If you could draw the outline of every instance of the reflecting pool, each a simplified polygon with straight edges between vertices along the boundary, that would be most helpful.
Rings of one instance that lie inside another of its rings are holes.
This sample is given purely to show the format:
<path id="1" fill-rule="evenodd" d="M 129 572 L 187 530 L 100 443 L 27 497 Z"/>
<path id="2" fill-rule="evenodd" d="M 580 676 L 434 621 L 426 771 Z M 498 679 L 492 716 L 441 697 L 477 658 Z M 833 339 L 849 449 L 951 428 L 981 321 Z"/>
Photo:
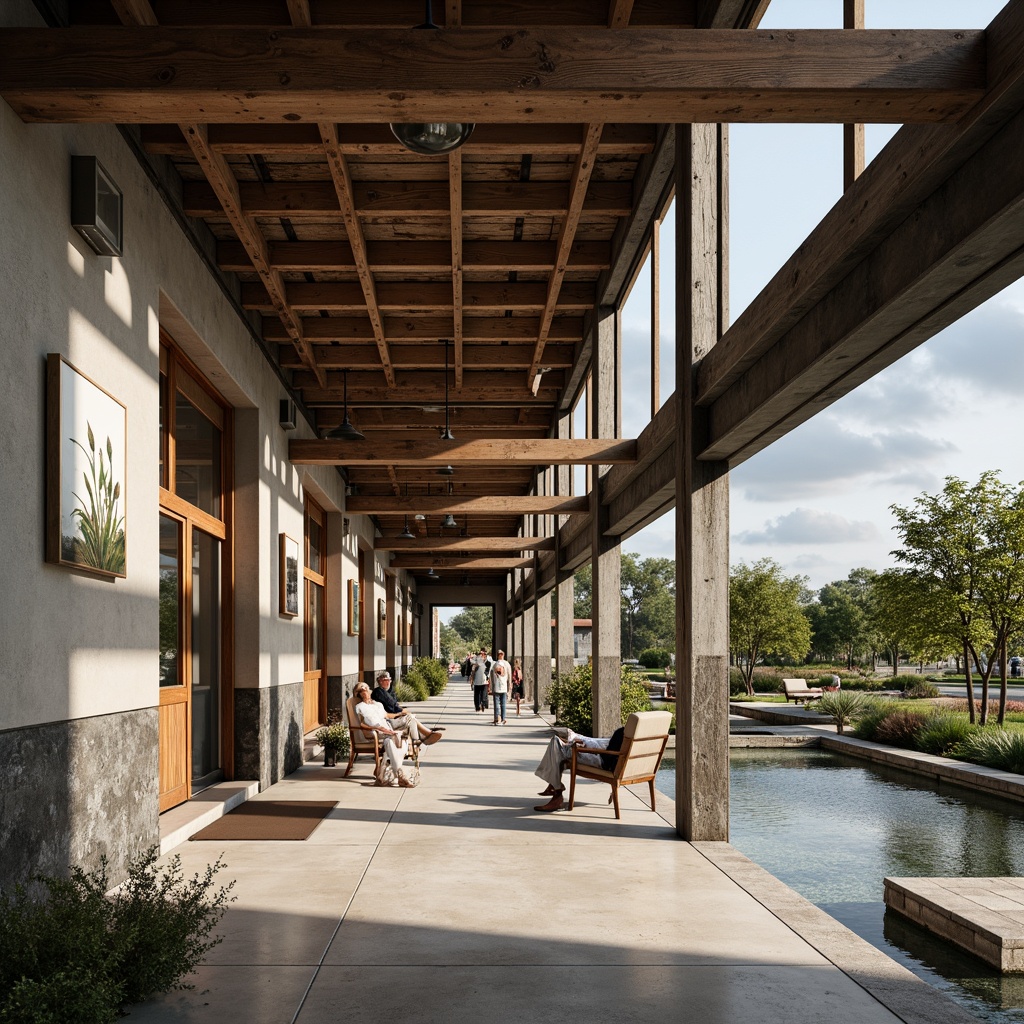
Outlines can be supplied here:
<path id="1" fill-rule="evenodd" d="M 1024 876 L 1024 806 L 937 784 L 903 772 L 816 749 L 735 749 L 731 750 L 730 840 L 739 850 L 855 932 L 972 1011 L 982 1020 L 1024 1023 L 1024 977 L 1004 976 L 885 909 L 883 899 L 884 876 Z M 657 783 L 660 790 L 674 796 L 674 764 L 666 761 Z"/>

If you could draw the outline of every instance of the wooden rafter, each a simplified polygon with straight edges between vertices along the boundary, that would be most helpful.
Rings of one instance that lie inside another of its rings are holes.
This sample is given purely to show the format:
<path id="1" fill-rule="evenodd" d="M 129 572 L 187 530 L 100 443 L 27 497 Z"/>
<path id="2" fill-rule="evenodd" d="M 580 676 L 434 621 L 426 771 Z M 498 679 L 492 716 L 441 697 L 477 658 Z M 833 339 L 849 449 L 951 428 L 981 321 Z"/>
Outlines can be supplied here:
<path id="1" fill-rule="evenodd" d="M 471 514 L 475 516 L 517 516 L 538 514 L 585 515 L 589 512 L 588 498 L 584 496 L 572 497 L 549 497 L 507 495 L 499 496 L 492 495 L 467 497 L 463 496 L 412 495 L 391 497 L 353 496 L 347 500 L 346 509 L 353 514 L 377 515 L 396 514 Z"/>
<path id="2" fill-rule="evenodd" d="M 609 6 L 608 27 L 612 29 L 621 29 L 628 26 L 633 6 L 634 0 L 611 0 Z"/>
<path id="3" fill-rule="evenodd" d="M 464 317 L 464 342 L 531 342 L 531 354 L 537 336 L 539 321 L 536 317 L 526 316 L 496 319 L 488 316 Z M 311 342 L 347 343 L 374 342 L 367 319 L 352 317 L 312 317 L 303 321 L 305 337 Z M 399 317 L 384 318 L 385 334 L 390 342 L 437 340 L 444 337 L 450 321 L 437 316 Z M 579 342 L 583 336 L 583 319 L 577 316 L 560 316 L 555 319 L 549 332 L 549 342 Z M 263 335 L 269 342 L 286 343 L 289 339 L 277 318 L 264 318 Z"/>
<path id="4" fill-rule="evenodd" d="M 287 4 L 290 20 L 293 25 L 299 27 L 312 27 L 312 21 L 309 0 L 287 0 Z"/>
<path id="5" fill-rule="evenodd" d="M 533 557 L 507 558 L 457 557 L 447 556 L 434 556 L 428 554 L 404 554 L 393 557 L 391 563 L 393 569 L 434 569 L 470 570 L 509 571 L 513 569 L 526 568 L 533 565 Z"/>
<path id="6" fill-rule="evenodd" d="M 528 369 L 532 361 L 535 346 L 519 344 L 502 345 L 499 351 L 494 345 L 471 344 L 464 347 L 463 362 L 467 369 L 492 369 L 499 358 L 503 369 Z M 380 367 L 379 355 L 372 344 L 315 346 L 313 350 L 318 364 L 326 369 L 372 370 Z M 401 344 L 391 347 L 392 366 L 396 369 L 423 369 L 444 370 L 444 353 L 440 345 Z M 554 368 L 569 368 L 574 362 L 574 349 L 572 345 L 550 344 L 545 350 L 545 364 Z M 281 366 L 296 368 L 303 364 L 296 356 L 281 352 Z"/>
<path id="7" fill-rule="evenodd" d="M 199 165 L 217 196 L 224 213 L 247 252 L 266 291 L 273 309 L 280 319 L 289 338 L 302 359 L 322 386 L 326 386 L 326 374 L 316 363 L 310 345 L 303 336 L 301 320 L 288 303 L 285 283 L 279 272 L 271 267 L 265 238 L 254 220 L 243 212 L 236 178 L 223 155 L 215 152 L 208 145 L 206 126 L 202 124 L 190 124 L 181 126 Z"/>
<path id="8" fill-rule="evenodd" d="M 398 538 L 378 538 L 374 543 L 375 550 L 389 550 L 399 552 L 444 551 L 475 552 L 517 552 L 554 550 L 554 542 L 553 538 L 533 537 L 425 537 L 411 540 Z"/>
<path id="9" fill-rule="evenodd" d="M 404 442 L 309 440 L 292 440 L 289 444 L 289 459 L 295 465 L 337 465 L 358 466 L 401 465 L 440 466 L 544 466 L 554 464 L 594 464 L 607 465 L 633 462 L 636 457 L 636 441 L 628 439 L 548 439 L 484 440 L 453 442 L 430 439 L 417 439 Z"/>
<path id="10" fill-rule="evenodd" d="M 462 194 L 463 180 L 461 151 L 455 150 L 448 158 L 452 282 L 453 302 L 454 374 L 456 388 L 462 387 L 463 363 L 463 233 L 462 225 L 463 213 Z"/>
<path id="11" fill-rule="evenodd" d="M 555 265 L 549 277 L 545 304 L 541 314 L 540 328 L 533 361 L 528 376 L 528 385 L 535 388 L 539 378 L 538 374 L 552 319 L 556 310 L 562 285 L 596 160 L 596 152 L 603 128 L 603 124 L 588 124 L 585 128 L 581 149 L 574 165 L 569 187 L 569 203 L 566 215 L 560 226 L 557 244 Z"/>
<path id="12" fill-rule="evenodd" d="M 124 25 L 134 25 L 155 26 L 159 24 L 149 0 L 111 0 L 111 4 L 118 17 Z"/>
<path id="13" fill-rule="evenodd" d="M 986 84 L 986 35 L 984 31 L 899 30 L 687 31 L 545 27 L 502 33 L 482 28 L 441 31 L 218 27 L 176 28 L 91 26 L 62 30 L 9 27 L 0 38 L 0 94 L 25 121 L 163 123 L 286 121 L 301 115 L 315 122 L 441 120 L 572 123 L 585 108 L 593 121 L 676 122 L 954 122 L 985 94 Z"/>
<path id="14" fill-rule="evenodd" d="M 322 122 L 319 126 L 324 150 L 334 186 L 337 200 L 340 205 L 368 317 L 372 326 L 386 380 L 390 384 L 394 384 L 394 374 L 377 299 L 376 284 L 368 262 L 365 239 L 356 210 L 352 180 L 347 160 L 338 147 L 337 125 Z"/>

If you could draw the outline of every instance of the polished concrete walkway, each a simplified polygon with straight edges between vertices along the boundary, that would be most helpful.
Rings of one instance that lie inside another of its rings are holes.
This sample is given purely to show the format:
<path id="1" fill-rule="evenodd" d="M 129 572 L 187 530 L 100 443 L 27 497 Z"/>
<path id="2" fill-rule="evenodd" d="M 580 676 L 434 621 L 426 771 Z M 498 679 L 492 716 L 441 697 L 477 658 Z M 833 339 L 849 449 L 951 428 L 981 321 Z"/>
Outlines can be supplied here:
<path id="1" fill-rule="evenodd" d="M 494 729 L 488 716 L 474 713 L 468 685 L 456 676 L 446 693 L 421 707 L 421 718 L 447 726 L 446 738 L 425 752 L 422 784 L 414 790 L 374 788 L 368 761 L 360 760 L 352 775 L 310 764 L 255 799 L 336 799 L 339 805 L 305 842 L 185 842 L 175 849 L 190 874 L 222 854 L 238 897 L 220 926 L 224 939 L 192 979 L 197 987 L 133 1009 L 127 1021 L 233 1024 L 326 1024 L 330 1022 L 524 1022 L 585 1021 L 828 1024 L 955 1024 L 972 1018 L 723 843 L 687 844 L 675 837 L 670 800 L 655 815 L 635 796 L 623 797 L 623 819 L 616 822 L 603 785 L 584 783 L 574 812 L 534 814 L 540 782 L 531 774 L 551 733 L 546 723 L 530 714 Z"/>

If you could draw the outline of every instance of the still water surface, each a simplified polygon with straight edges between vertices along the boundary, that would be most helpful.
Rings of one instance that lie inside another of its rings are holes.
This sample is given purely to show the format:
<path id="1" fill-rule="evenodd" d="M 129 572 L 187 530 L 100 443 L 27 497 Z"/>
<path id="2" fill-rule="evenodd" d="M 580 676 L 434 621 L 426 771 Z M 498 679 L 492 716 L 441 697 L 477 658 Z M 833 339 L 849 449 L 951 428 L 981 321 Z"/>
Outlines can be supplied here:
<path id="1" fill-rule="evenodd" d="M 730 840 L 740 851 L 857 933 L 985 1020 L 1005 1024 L 1024 1024 L 1024 977 L 1003 976 L 892 913 L 886 914 L 883 899 L 884 876 L 1024 876 L 1024 807 L 952 787 L 942 787 L 912 775 L 819 750 L 735 749 L 731 753 Z M 664 792 L 674 796 L 674 765 L 666 761 L 657 786 Z"/>

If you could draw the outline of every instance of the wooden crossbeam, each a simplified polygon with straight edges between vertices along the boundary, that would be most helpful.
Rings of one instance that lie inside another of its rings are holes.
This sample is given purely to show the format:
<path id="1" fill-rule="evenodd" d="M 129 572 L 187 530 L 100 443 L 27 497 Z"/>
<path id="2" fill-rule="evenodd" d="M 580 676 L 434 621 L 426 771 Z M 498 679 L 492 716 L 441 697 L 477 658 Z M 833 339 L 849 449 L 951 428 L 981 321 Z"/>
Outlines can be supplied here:
<path id="1" fill-rule="evenodd" d="M 457 150 L 448 156 L 452 288 L 453 298 L 454 380 L 457 388 L 462 386 L 463 364 L 463 230 L 463 207 L 462 152 Z"/>
<path id="2" fill-rule="evenodd" d="M 495 154 L 512 158 L 528 153 L 538 156 L 575 155 L 580 145 L 575 125 L 551 124 L 478 124 L 472 136 L 460 150 L 466 155 Z M 275 124 L 217 124 L 209 126 L 211 147 L 228 155 L 245 155 L 256 152 L 268 155 L 299 154 L 318 155 L 322 146 L 316 125 L 297 123 Z M 341 151 L 347 156 L 395 156 L 406 152 L 386 124 L 365 124 L 343 123 L 338 125 Z M 656 126 L 643 124 L 606 124 L 598 151 L 600 156 L 638 156 L 653 151 L 656 137 Z M 148 124 L 141 127 L 143 144 L 149 152 L 178 157 L 189 156 L 190 150 L 175 125 Z"/>
<path id="3" fill-rule="evenodd" d="M 506 310 L 533 312 L 544 309 L 547 299 L 547 286 L 542 282 L 465 282 L 463 287 L 464 303 L 471 306 L 478 315 L 484 312 L 503 314 Z M 288 282 L 282 295 L 291 309 L 309 311 L 364 312 L 367 307 L 362 287 L 356 283 L 318 282 Z M 381 282 L 376 289 L 376 299 L 379 310 L 388 312 L 409 311 L 437 312 L 454 310 L 454 298 L 450 282 L 427 282 L 412 284 L 405 282 Z M 557 310 L 584 313 L 593 307 L 595 294 L 593 282 L 569 282 L 558 292 Z M 242 284 L 242 303 L 247 309 L 277 309 L 275 298 L 269 295 L 264 283 Z M 450 336 L 450 319 L 449 331 L 440 337 Z"/>
<path id="4" fill-rule="evenodd" d="M 577 516 L 588 514 L 589 506 L 587 497 L 491 495 L 474 497 L 413 495 L 406 497 L 351 496 L 346 500 L 346 512 L 353 514 L 376 515 L 401 514 L 443 514 L 483 516 L 511 516 L 557 514 Z"/>
<path id="5" fill-rule="evenodd" d="M 472 553 L 489 552 L 550 551 L 555 547 L 553 538 L 521 537 L 424 537 L 411 540 L 398 538 L 377 538 L 374 543 L 374 549 L 401 552 L 452 551 Z"/>
<path id="6" fill-rule="evenodd" d="M 497 361 L 502 369 L 529 369 L 534 353 L 534 346 L 513 344 L 502 346 L 471 344 L 463 348 L 463 366 L 468 369 L 493 369 Z M 380 368 L 379 354 L 372 345 L 314 347 L 314 354 L 318 365 L 326 369 L 355 369 L 366 370 Z M 390 349 L 391 364 L 396 369 L 423 369 L 444 370 L 444 355 L 442 346 L 399 344 Z M 545 365 L 555 368 L 567 368 L 573 365 L 574 349 L 572 345 L 554 344 L 545 348 Z M 280 365 L 290 368 L 298 368 L 304 365 L 297 355 L 281 354 Z"/>
<path id="7" fill-rule="evenodd" d="M 365 306 L 387 382 L 394 383 L 394 375 L 380 309 L 378 305 L 376 285 L 368 260 L 366 245 L 361 224 L 357 215 L 351 174 L 346 157 L 339 151 L 337 125 L 322 122 L 319 126 L 323 146 L 334 187 L 337 201 L 340 206 Z"/>
<path id="8" fill-rule="evenodd" d="M 289 442 L 289 460 L 296 465 L 323 465 L 372 466 L 384 464 L 396 465 L 509 466 L 519 465 L 542 466 L 557 464 L 587 464 L 604 465 L 633 462 L 636 457 L 636 440 L 576 439 L 545 439 L 534 440 L 523 439 L 509 440 L 442 441 L 434 439 L 419 439 L 401 442 L 310 440 L 295 439 Z"/>
<path id="9" fill-rule="evenodd" d="M 507 558 L 451 557 L 411 554 L 405 554 L 393 557 L 390 564 L 391 569 L 426 569 L 433 568 L 439 571 L 446 570 L 474 570 L 508 571 L 533 566 L 533 557 Z"/>
<path id="10" fill-rule="evenodd" d="M 546 299 L 540 318 L 540 327 L 533 360 L 528 375 L 528 385 L 532 387 L 536 384 L 551 321 L 555 312 L 568 263 L 568 258 L 579 224 L 587 191 L 596 161 L 596 150 L 603 126 L 599 124 L 589 124 L 585 126 L 582 146 L 575 163 L 570 181 L 568 210 L 560 225 L 555 264 L 548 280 Z"/>
<path id="11" fill-rule="evenodd" d="M 513 245 L 504 240 L 462 242 L 462 269 L 475 272 L 550 271 L 556 262 L 556 245 L 550 242 L 518 242 Z M 447 242 L 419 241 L 385 242 L 366 242 L 367 261 L 372 271 L 440 273 L 451 272 L 453 265 L 453 247 Z M 269 241 L 268 246 L 270 266 L 283 271 L 356 271 L 356 263 L 347 239 L 287 242 Z M 599 272 L 610 267 L 611 250 L 608 242 L 574 242 L 568 254 L 567 270 L 577 272 Z M 226 240 L 217 243 L 217 261 L 221 269 L 238 272 L 253 272 L 253 267 L 243 246 L 237 242 Z"/>
<path id="12" fill-rule="evenodd" d="M 563 216 L 568 208 L 570 199 L 569 186 L 556 182 L 465 182 L 462 192 L 462 215 L 467 218 L 513 218 L 523 216 Z M 352 182 L 352 193 L 355 211 L 360 218 L 371 220 L 396 217 L 433 220 L 450 217 L 450 190 L 444 181 L 397 181 Z M 303 181 L 299 182 L 243 182 L 239 185 L 242 208 L 250 216 L 285 216 L 295 219 L 311 218 L 320 221 L 343 217 L 335 185 L 330 181 Z M 584 211 L 587 216 L 619 217 L 627 215 L 631 210 L 632 190 L 629 182 L 594 182 L 585 198 Z M 216 193 L 203 182 L 185 182 L 183 186 L 183 205 L 187 214 L 198 217 L 216 216 L 221 212 Z"/>
<path id="13" fill-rule="evenodd" d="M 464 320 L 464 341 L 488 343 L 536 340 L 539 325 L 538 317 L 524 316 L 508 317 L 466 316 Z M 302 319 L 304 337 L 311 343 L 358 344 L 375 340 L 366 318 L 310 316 Z M 443 338 L 449 321 L 440 317 L 423 316 L 391 317 L 384 318 L 385 335 L 390 342 L 415 342 Z M 584 334 L 582 317 L 556 316 L 549 331 L 549 341 L 579 342 Z M 268 341 L 282 343 L 291 340 L 276 317 L 263 319 L 263 336 Z"/>
<path id="14" fill-rule="evenodd" d="M 475 385 L 450 394 L 450 404 L 452 408 L 466 405 L 481 408 L 518 408 L 524 405 L 547 406 L 554 398 L 553 391 L 543 391 L 538 395 L 523 384 L 519 386 L 504 384 L 495 389 L 495 375 L 476 372 L 473 378 L 485 378 Z M 415 381 L 404 382 L 400 378 L 394 388 L 385 385 L 361 387 L 357 390 L 349 389 L 349 408 L 376 407 L 393 409 L 403 407 L 421 408 L 426 405 L 444 407 L 444 385 L 419 386 Z M 342 385 L 340 381 L 327 387 L 318 387 L 311 373 L 303 370 L 304 377 L 296 374 L 295 386 L 303 388 L 306 405 L 311 408 L 326 406 L 340 408 L 342 403 Z"/>
<path id="15" fill-rule="evenodd" d="M 619 32 L 583 27 L 522 28 L 512 32 L 466 28 L 443 31 L 217 27 L 179 28 L 91 26 L 65 29 L 8 28 L 0 39 L 0 94 L 25 121 L 160 123 L 283 121 L 300 117 L 323 122 L 438 120 L 577 122 L 582 108 L 594 122 L 938 122 L 955 120 L 983 95 L 986 86 L 985 33 L 944 31 L 673 31 L 637 28 Z"/>

